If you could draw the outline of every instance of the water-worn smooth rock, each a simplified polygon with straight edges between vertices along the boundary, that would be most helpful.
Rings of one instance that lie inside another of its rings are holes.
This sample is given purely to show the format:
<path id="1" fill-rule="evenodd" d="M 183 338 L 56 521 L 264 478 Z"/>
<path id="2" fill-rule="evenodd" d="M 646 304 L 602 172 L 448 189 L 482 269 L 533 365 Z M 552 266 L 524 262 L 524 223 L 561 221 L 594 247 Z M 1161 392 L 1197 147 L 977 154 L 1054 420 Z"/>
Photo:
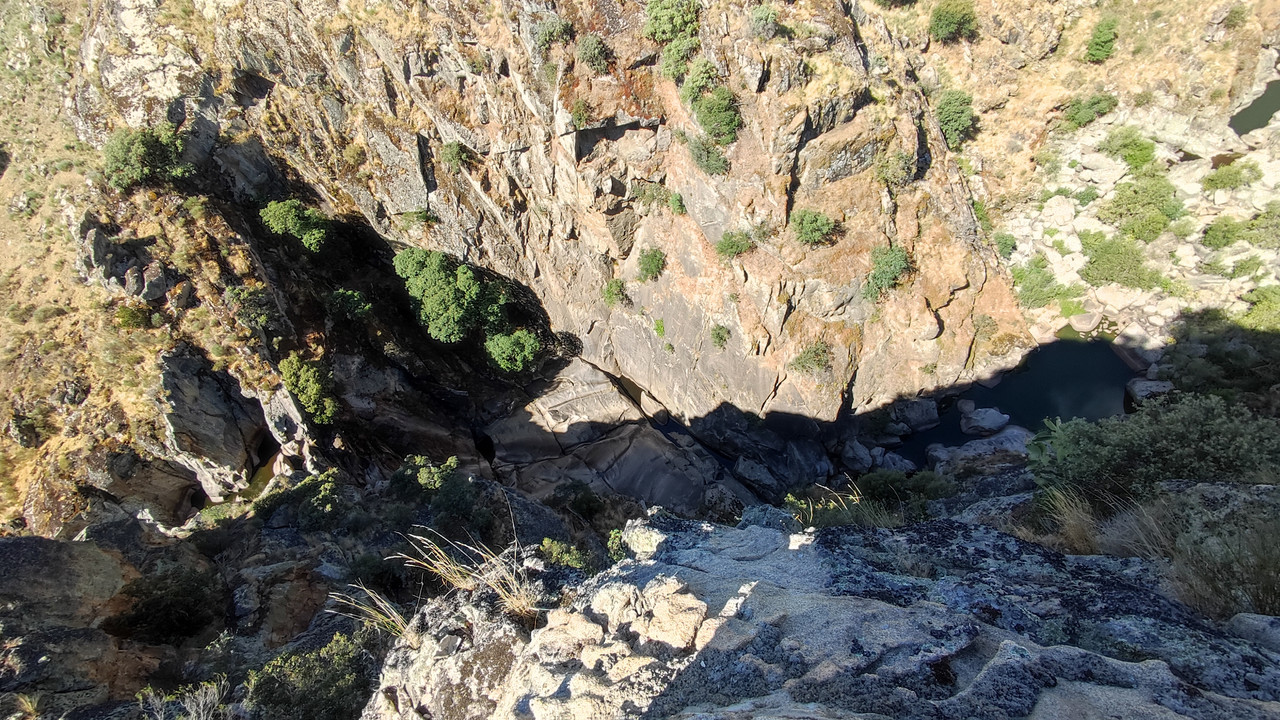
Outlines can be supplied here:
<path id="1" fill-rule="evenodd" d="M 431 601 L 419 614 L 423 645 L 417 650 L 402 642 L 391 653 L 362 720 L 398 720 L 406 707 L 435 720 L 613 718 L 901 718 L 1126 717 L 1224 719 L 1273 717 L 1280 709 L 1280 654 L 1258 644 L 1224 635 L 1181 606 L 1128 579 L 986 528 L 940 520 L 897 530 L 841 528 L 795 535 L 755 525 L 734 529 L 659 517 L 629 526 L 624 536 L 638 556 L 580 585 L 571 607 L 551 611 L 532 633 L 491 609 L 480 596 Z"/>
<path id="2" fill-rule="evenodd" d="M 1001 412 L 997 409 L 991 408 L 981 408 L 962 415 L 960 422 L 961 431 L 966 434 L 987 436 L 996 433 L 1009 424 L 1010 416 Z"/>

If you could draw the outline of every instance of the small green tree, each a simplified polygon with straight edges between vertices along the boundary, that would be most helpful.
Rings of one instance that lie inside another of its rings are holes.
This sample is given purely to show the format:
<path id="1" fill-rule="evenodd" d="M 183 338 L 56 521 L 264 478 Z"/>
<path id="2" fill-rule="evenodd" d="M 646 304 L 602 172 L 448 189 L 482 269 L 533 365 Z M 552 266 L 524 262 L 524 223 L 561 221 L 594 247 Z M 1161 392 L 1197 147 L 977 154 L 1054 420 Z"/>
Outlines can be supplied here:
<path id="1" fill-rule="evenodd" d="M 721 145 L 727 145 L 736 141 L 738 131 L 742 126 L 742 119 L 738 110 L 736 98 L 728 88 L 720 86 L 707 93 L 694 99 L 692 103 L 693 112 L 702 128 L 712 140 Z"/>
<path id="2" fill-rule="evenodd" d="M 974 39 L 977 35 L 977 18 L 972 0 L 940 0 L 931 13 L 929 31 L 931 37 L 940 42 L 947 43 L 954 42 L 960 39 Z"/>
<path id="3" fill-rule="evenodd" d="M 878 156 L 875 165 L 876 177 L 889 188 L 899 188 L 909 184 L 914 177 L 917 169 L 916 159 L 913 154 L 899 150 L 894 152 L 887 152 Z"/>
<path id="4" fill-rule="evenodd" d="M 355 320 L 361 320 L 367 318 L 372 313 L 372 306 L 360 290 L 339 289 L 331 292 L 326 299 L 326 304 L 332 314 Z"/>
<path id="5" fill-rule="evenodd" d="M 723 234 L 721 239 L 715 246 L 716 251 L 719 256 L 726 259 L 730 259 L 747 252 L 754 246 L 751 236 L 747 232 L 739 231 L 731 231 Z"/>
<path id="6" fill-rule="evenodd" d="M 339 408 L 337 401 L 332 395 L 333 381 L 332 373 L 323 363 L 303 360 L 299 353 L 295 352 L 280 362 L 279 369 L 285 386 L 316 423 L 323 424 L 331 423 L 336 419 Z"/>
<path id="7" fill-rule="evenodd" d="M 630 300 L 626 293 L 625 282 L 617 277 L 608 281 L 605 286 L 602 292 L 605 303 L 609 308 L 619 304 L 626 305 L 630 305 Z"/>
<path id="8" fill-rule="evenodd" d="M 483 281 L 472 268 L 440 252 L 409 248 L 395 256 L 394 265 L 397 274 L 406 280 L 406 289 L 413 300 L 421 322 L 434 339 L 447 343 L 458 343 L 478 328 L 494 328 L 501 325 L 504 318 L 505 294 L 497 284 Z"/>
<path id="9" fill-rule="evenodd" d="M 662 51 L 660 69 L 662 75 L 674 81 L 678 81 L 686 75 L 689 69 L 688 60 L 697 50 L 700 44 L 698 38 L 692 35 L 683 35 L 675 38 L 665 45 Z"/>
<path id="10" fill-rule="evenodd" d="M 611 55 L 609 48 L 597 34 L 591 33 L 579 40 L 577 58 L 596 74 L 603 74 L 607 72 Z"/>
<path id="11" fill-rule="evenodd" d="M 1064 121 L 1067 129 L 1073 130 L 1091 123 L 1099 117 L 1112 111 L 1118 104 L 1118 99 L 1113 95 L 1105 93 L 1098 93 L 1087 97 L 1080 96 L 1074 97 L 1069 101 L 1064 113 Z"/>
<path id="12" fill-rule="evenodd" d="M 730 331 L 726 326 L 718 324 L 711 329 L 710 336 L 713 344 L 716 348 L 721 350 L 725 348 L 730 337 Z"/>
<path id="13" fill-rule="evenodd" d="M 137 186 L 167 182 L 185 177 L 191 173 L 191 167 L 180 162 L 185 144 L 172 124 L 164 123 L 155 128 L 136 130 L 122 129 L 114 133 L 108 140 L 103 149 L 105 166 L 104 171 L 108 184 L 120 192 L 125 192 Z"/>
<path id="14" fill-rule="evenodd" d="M 285 201 L 271 201 L 260 212 L 260 216 L 264 223 L 272 232 L 297 239 L 310 251 L 315 252 L 319 250 L 328 233 L 328 221 L 318 211 L 305 207 L 299 199 L 290 199 Z"/>
<path id="15" fill-rule="evenodd" d="M 681 98 L 685 103 L 692 104 L 696 100 L 717 87 L 720 83 L 719 71 L 711 61 L 704 57 L 699 57 L 688 69 L 686 77 L 680 91 Z"/>
<path id="16" fill-rule="evenodd" d="M 1005 259 L 1009 259 L 1016 249 L 1017 243 L 1014 235 L 1007 233 L 996 233 L 994 237 L 999 255 Z"/>
<path id="17" fill-rule="evenodd" d="M 648 281 L 656 279 L 661 276 L 666 266 L 666 255 L 662 250 L 655 248 L 648 248 L 640 252 L 639 259 L 639 279 L 642 281 Z"/>
<path id="18" fill-rule="evenodd" d="M 1202 185 L 1205 191 L 1228 190 L 1233 190 L 1245 187 L 1262 178 L 1262 173 L 1257 163 L 1251 160 L 1237 160 L 1229 164 L 1217 168 L 1204 178 Z"/>
<path id="19" fill-rule="evenodd" d="M 901 278 L 909 272 L 911 268 L 909 257 L 905 249 L 899 246 L 886 247 L 881 246 L 873 249 L 871 254 L 873 267 L 866 280 L 863 290 L 863 298 L 869 300 L 877 300 L 886 292 L 899 284 Z"/>
<path id="20" fill-rule="evenodd" d="M 1117 35 L 1118 20 L 1113 17 L 1107 17 L 1100 21 L 1095 27 L 1090 38 L 1085 55 L 1085 61 L 1092 63 L 1101 63 L 1112 56 Z"/>
<path id="21" fill-rule="evenodd" d="M 489 335 L 485 342 L 485 350 L 495 365 L 506 372 L 522 372 L 532 366 L 541 348 L 541 344 L 536 335 L 526 329 L 518 329 L 509 334 L 504 333 Z"/>
<path id="22" fill-rule="evenodd" d="M 679 193 L 671 193 L 668 199 L 668 206 L 672 213 L 676 215 L 682 215 L 686 214 L 687 210 L 683 200 L 683 196 Z"/>
<path id="23" fill-rule="evenodd" d="M 1224 215 L 1217 218 L 1205 228 L 1202 242 L 1205 246 L 1216 250 L 1225 248 L 1240 240 L 1245 238 L 1247 230 L 1246 223 Z"/>
<path id="24" fill-rule="evenodd" d="M 776 7 L 768 3 L 754 6 L 749 13 L 749 21 L 751 32 L 755 37 L 766 40 L 771 39 L 777 35 L 781 29 L 778 23 L 778 11 Z"/>
<path id="25" fill-rule="evenodd" d="M 259 716 L 280 720 L 350 720 L 359 716 L 373 690 L 375 676 L 371 657 L 347 636 L 340 633 L 333 636 L 328 644 L 318 649 L 286 652 L 267 663 L 262 669 L 249 673 L 247 703 Z"/>
<path id="26" fill-rule="evenodd" d="M 643 30 L 645 36 L 658 42 L 667 43 L 681 36 L 695 36 L 698 31 L 700 6 L 698 0 L 651 0 L 646 6 L 646 20 Z"/>
<path id="27" fill-rule="evenodd" d="M 806 209 L 794 210 L 790 217 L 790 224 L 794 230 L 797 240 L 806 245 L 813 246 L 823 244 L 829 241 L 835 231 L 835 221 L 821 212 Z"/>
<path id="28" fill-rule="evenodd" d="M 970 137 L 976 120 L 972 107 L 972 96 L 960 90 L 946 90 L 941 94 L 936 107 L 936 111 L 940 127 L 948 146 L 952 149 L 958 149 L 963 142 Z"/>
<path id="29" fill-rule="evenodd" d="M 1121 159 L 1133 170 L 1137 170 L 1151 163 L 1155 156 L 1155 143 L 1148 139 L 1136 128 L 1132 126 L 1122 126 L 1112 129 L 1102 143 L 1098 147 L 1099 151 L 1112 157 Z"/>

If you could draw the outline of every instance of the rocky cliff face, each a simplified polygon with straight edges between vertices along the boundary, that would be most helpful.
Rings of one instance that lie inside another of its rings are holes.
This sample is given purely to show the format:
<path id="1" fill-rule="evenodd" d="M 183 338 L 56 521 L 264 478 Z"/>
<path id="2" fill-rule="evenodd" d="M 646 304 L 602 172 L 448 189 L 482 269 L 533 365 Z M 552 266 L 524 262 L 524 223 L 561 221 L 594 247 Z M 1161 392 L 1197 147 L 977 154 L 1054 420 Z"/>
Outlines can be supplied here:
<path id="1" fill-rule="evenodd" d="M 480 595 L 431 602 L 416 616 L 421 648 L 402 643 L 390 655 L 363 720 L 497 718 L 649 717 L 729 720 L 739 718 L 1069 718 L 1090 717 L 1267 718 L 1280 711 L 1280 648 L 1225 635 L 1151 590 L 1152 581 L 1140 563 L 1061 555 L 979 526 L 939 520 L 898 530 L 845 528 L 798 534 L 782 529 L 791 518 L 756 512 L 738 529 L 657 518 L 629 526 L 624 537 L 637 556 L 573 589 L 570 607 L 550 611 L 545 624 L 530 633 L 493 610 Z"/>

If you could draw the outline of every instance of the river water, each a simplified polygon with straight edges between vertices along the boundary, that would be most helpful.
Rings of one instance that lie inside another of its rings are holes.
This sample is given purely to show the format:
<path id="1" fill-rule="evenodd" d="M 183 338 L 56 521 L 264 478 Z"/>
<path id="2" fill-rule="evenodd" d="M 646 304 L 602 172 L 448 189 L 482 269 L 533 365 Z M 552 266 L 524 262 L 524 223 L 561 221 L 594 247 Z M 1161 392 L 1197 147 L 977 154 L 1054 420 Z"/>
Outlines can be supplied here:
<path id="1" fill-rule="evenodd" d="M 1239 136 L 1266 126 L 1277 111 L 1280 111 L 1280 80 L 1269 82 L 1261 96 L 1235 114 L 1229 121 L 1229 125 Z"/>

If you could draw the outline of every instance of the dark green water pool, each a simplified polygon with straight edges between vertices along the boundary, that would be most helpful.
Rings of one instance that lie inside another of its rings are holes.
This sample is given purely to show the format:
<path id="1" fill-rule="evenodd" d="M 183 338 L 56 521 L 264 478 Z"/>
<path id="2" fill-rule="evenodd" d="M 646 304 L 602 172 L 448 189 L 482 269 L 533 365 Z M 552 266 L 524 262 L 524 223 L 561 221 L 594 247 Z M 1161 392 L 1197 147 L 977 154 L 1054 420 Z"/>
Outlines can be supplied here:
<path id="1" fill-rule="evenodd" d="M 1280 108 L 1280 80 L 1269 82 L 1261 96 L 1233 116 L 1229 122 L 1231 129 L 1240 135 L 1265 127 Z"/>

